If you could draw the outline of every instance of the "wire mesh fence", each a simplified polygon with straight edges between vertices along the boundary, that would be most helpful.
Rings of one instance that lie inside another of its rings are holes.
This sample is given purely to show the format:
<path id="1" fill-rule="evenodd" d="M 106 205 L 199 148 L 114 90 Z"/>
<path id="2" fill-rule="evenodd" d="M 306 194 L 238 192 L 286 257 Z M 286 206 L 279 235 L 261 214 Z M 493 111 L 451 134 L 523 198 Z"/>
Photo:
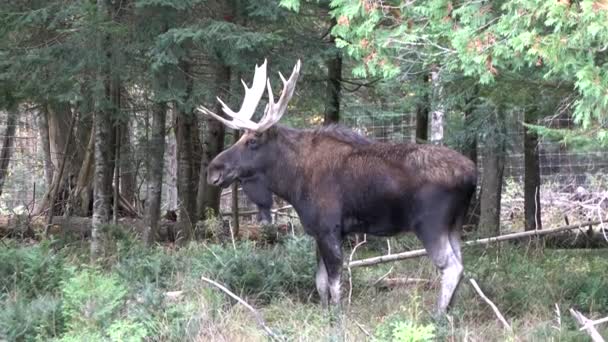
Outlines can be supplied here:
<path id="1" fill-rule="evenodd" d="M 0 199 L 0 215 L 6 215 L 31 211 L 41 199 L 48 187 L 45 177 L 45 161 L 37 118 L 38 113 L 34 110 L 20 112 L 16 123 L 14 144 L 11 148 L 9 168 Z M 541 139 L 539 145 L 541 184 L 573 192 L 579 187 L 594 188 L 605 186 L 604 174 L 608 173 L 608 151 L 600 150 L 590 150 L 578 151 L 545 139 Z M 398 106 L 385 105 L 381 115 L 376 114 L 377 109 L 374 105 L 346 104 L 343 109 L 341 120 L 343 124 L 379 141 L 400 141 L 411 142 L 415 141 L 415 116 L 403 113 Z M 145 181 L 146 177 L 149 125 L 149 117 L 145 110 L 132 113 L 129 137 L 123 143 L 128 145 L 127 153 L 120 156 L 129 163 L 121 163 L 121 176 L 133 176 L 136 181 L 138 202 L 144 202 L 146 195 Z M 510 142 L 505 164 L 505 186 L 518 186 L 523 188 L 524 162 L 523 147 L 523 132 L 522 117 L 516 117 L 507 132 Z M 163 198 L 163 210 L 174 210 L 178 205 L 176 186 L 176 148 L 175 139 L 169 122 L 168 128 Z M 256 210 L 254 205 L 240 191 L 239 196 L 239 206 L 242 211 Z M 7 129 L 7 113 L 0 111 L 0 142 L 5 140 Z M 222 196 L 221 206 L 223 211 L 231 211 L 231 198 L 226 190 Z M 573 124 L 566 118 L 552 119 L 561 127 L 569 127 Z M 61 152 L 54 151 L 53 160 L 61 160 Z M 483 159 L 479 156 L 479 164 L 483 166 Z"/>

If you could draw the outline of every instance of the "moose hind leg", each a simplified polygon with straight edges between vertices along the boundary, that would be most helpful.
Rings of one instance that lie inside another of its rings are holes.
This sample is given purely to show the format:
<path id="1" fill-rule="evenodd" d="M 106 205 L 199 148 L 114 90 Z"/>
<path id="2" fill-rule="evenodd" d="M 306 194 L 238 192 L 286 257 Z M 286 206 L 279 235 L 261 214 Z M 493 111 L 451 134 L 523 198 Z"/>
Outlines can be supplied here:
<path id="1" fill-rule="evenodd" d="M 445 314 L 452 301 L 455 292 L 460 282 L 463 271 L 463 267 L 460 256 L 460 251 L 452 247 L 452 242 L 456 242 L 455 237 L 450 237 L 450 231 L 446 228 L 439 231 L 430 230 L 425 232 L 418 233 L 419 238 L 421 239 L 426 250 L 433 263 L 441 272 L 441 291 L 439 295 L 437 306 L 437 310 L 439 314 Z"/>

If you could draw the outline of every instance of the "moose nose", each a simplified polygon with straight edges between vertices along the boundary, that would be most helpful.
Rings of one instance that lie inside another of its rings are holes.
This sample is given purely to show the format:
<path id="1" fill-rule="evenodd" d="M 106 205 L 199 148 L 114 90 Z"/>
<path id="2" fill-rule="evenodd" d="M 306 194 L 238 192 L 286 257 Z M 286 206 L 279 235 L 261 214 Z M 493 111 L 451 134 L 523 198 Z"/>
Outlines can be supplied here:
<path id="1" fill-rule="evenodd" d="M 208 178 L 208 183 L 212 184 L 213 185 L 217 185 L 220 183 L 221 177 L 221 171 L 213 171 L 209 173 Z"/>
<path id="2" fill-rule="evenodd" d="M 209 184 L 213 185 L 217 185 L 221 182 L 223 171 L 222 173 L 223 168 L 216 165 L 211 165 L 208 169 L 207 180 Z"/>

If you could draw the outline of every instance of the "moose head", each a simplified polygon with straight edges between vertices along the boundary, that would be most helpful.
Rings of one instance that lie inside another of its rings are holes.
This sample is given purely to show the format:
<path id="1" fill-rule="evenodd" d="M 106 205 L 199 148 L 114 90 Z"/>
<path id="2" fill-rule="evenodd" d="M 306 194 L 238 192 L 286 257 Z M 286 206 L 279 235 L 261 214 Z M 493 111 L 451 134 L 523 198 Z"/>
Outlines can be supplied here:
<path id="1" fill-rule="evenodd" d="M 234 113 L 219 97 L 218 100 L 222 105 L 224 113 L 232 120 L 228 120 L 204 107 L 199 105 L 198 110 L 213 117 L 232 129 L 244 131 L 241 137 L 236 143 L 213 159 L 208 168 L 207 177 L 207 183 L 225 188 L 238 179 L 245 182 L 256 181 L 271 164 L 276 151 L 276 144 L 270 128 L 278 122 L 285 112 L 289 101 L 293 96 L 301 65 L 301 61 L 297 62 L 290 77 L 286 80 L 279 71 L 279 74 L 283 82 L 283 88 L 280 98 L 275 103 L 270 83 L 266 76 L 267 61 L 260 66 L 256 66 L 252 85 L 249 89 L 243 80 L 242 82 L 245 89 L 245 96 L 239 111 Z M 263 94 L 265 85 L 268 93 L 268 103 L 261 119 L 256 124 L 252 118 Z"/>

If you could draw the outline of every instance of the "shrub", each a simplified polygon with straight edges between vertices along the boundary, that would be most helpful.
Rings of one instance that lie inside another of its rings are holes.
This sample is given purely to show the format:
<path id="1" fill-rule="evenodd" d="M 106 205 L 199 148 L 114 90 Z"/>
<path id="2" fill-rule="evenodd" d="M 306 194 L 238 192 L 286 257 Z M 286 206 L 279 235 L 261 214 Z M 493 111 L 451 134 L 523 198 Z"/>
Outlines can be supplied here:
<path id="1" fill-rule="evenodd" d="M 54 337 L 58 337 L 62 333 L 64 329 L 61 300 L 58 298 L 45 295 L 31 300 L 22 297 L 15 299 L 10 299 L 0 303 L 1 308 L 0 313 L 0 340 L 5 340 L 12 341 L 19 340 L 23 341 L 40 340 L 47 340 Z"/>
<path id="2" fill-rule="evenodd" d="M 6 248 L 0 249 L 0 285 L 0 293 L 7 293 L 18 290 L 20 294 L 28 298 L 32 298 L 36 296 L 51 293 L 59 287 L 63 272 L 63 260 L 61 256 L 51 250 L 48 243 L 42 243 L 34 246 L 21 247 L 15 246 L 11 248 Z"/>
<path id="3" fill-rule="evenodd" d="M 71 270 L 70 272 L 72 276 L 62 282 L 62 290 L 64 301 L 64 311 L 66 318 L 68 327 L 73 331 L 91 331 L 107 328 L 122 305 L 124 305 L 127 290 L 120 282 L 117 276 L 113 275 L 102 274 L 99 270 L 85 268 L 79 271 Z"/>
<path id="4" fill-rule="evenodd" d="M 405 342 L 412 342 L 431 341 L 435 339 L 435 327 L 431 324 L 425 325 L 413 323 L 412 321 L 393 318 L 386 321 L 379 325 L 376 331 L 375 341 L 382 341 Z"/>
<path id="5" fill-rule="evenodd" d="M 203 273 L 222 282 L 234 291 L 267 302 L 279 292 L 283 292 L 295 294 L 310 293 L 314 284 L 313 276 L 316 262 L 312 245 L 310 239 L 299 237 L 287 239 L 283 245 L 276 245 L 268 249 L 258 249 L 254 243 L 246 241 L 238 244 L 235 249 L 216 245 L 209 247 L 209 253 L 203 258 L 201 266 Z"/>

